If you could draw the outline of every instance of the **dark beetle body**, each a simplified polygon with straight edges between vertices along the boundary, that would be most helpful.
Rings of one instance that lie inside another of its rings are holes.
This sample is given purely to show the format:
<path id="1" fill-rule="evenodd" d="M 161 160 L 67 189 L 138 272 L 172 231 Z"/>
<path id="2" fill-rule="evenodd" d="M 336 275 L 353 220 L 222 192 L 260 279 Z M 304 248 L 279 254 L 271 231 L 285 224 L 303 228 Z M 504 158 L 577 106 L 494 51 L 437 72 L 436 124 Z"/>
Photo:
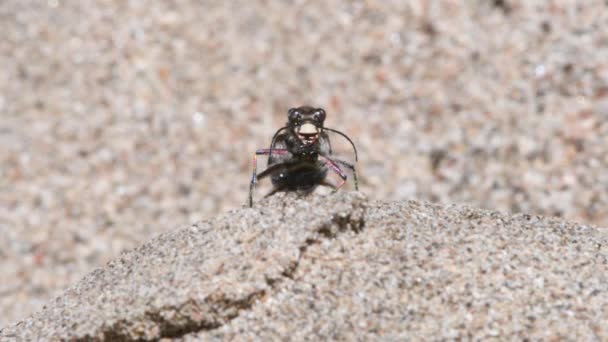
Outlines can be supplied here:
<path id="1" fill-rule="evenodd" d="M 279 149 L 286 149 L 291 152 L 286 155 L 274 155 L 269 158 L 268 163 L 268 167 L 282 163 L 283 165 L 274 172 L 271 176 L 271 180 L 274 187 L 283 189 L 287 191 L 311 191 L 327 177 L 328 169 L 324 161 L 319 160 L 319 155 L 329 155 L 330 149 L 329 144 L 329 140 L 326 133 L 321 134 L 319 139 L 315 143 L 308 145 L 302 144 L 295 133 L 289 131 L 278 136 L 274 148 Z"/>
<path id="2" fill-rule="evenodd" d="M 347 178 L 339 165 L 346 167 L 353 171 L 355 183 L 355 189 L 358 189 L 357 176 L 354 164 L 333 158 L 329 137 L 326 131 L 331 131 L 341 135 L 351 143 L 355 152 L 355 161 L 357 158 L 356 149 L 353 142 L 342 132 L 329 128 L 323 127 L 326 114 L 322 108 L 315 108 L 308 106 L 302 106 L 288 110 L 288 123 L 276 132 L 270 144 L 270 148 L 257 150 L 253 160 L 253 173 L 250 185 L 249 198 L 249 206 L 253 206 L 253 192 L 259 178 L 270 177 L 273 185 L 273 190 L 269 195 L 279 191 L 300 191 L 309 192 L 314 190 L 316 186 L 323 185 L 331 187 L 336 191 L 341 188 Z M 268 155 L 268 168 L 261 173 L 257 174 L 257 155 Z M 326 178 L 330 169 L 336 173 L 341 179 L 341 183 L 336 185 L 326 182 Z"/>

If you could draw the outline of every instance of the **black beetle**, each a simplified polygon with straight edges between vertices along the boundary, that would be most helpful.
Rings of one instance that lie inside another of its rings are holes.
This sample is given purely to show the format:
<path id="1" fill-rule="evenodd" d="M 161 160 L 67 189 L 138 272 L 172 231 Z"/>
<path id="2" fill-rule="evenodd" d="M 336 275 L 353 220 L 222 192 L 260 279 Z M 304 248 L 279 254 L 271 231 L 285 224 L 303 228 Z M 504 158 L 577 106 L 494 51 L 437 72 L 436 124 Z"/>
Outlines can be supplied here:
<path id="1" fill-rule="evenodd" d="M 331 187 L 336 191 L 342 187 L 346 181 L 347 176 L 339 166 L 343 166 L 352 170 L 355 184 L 355 189 L 358 190 L 358 180 L 354 164 L 333 157 L 328 132 L 334 132 L 344 137 L 352 145 L 355 155 L 355 161 L 358 160 L 356 147 L 350 138 L 342 132 L 323 126 L 326 115 L 325 109 L 306 106 L 288 109 L 288 123 L 274 134 L 269 148 L 257 150 L 253 158 L 253 175 L 250 183 L 249 200 L 249 206 L 253 206 L 253 193 L 258 180 L 270 176 L 274 188 L 267 196 L 271 195 L 279 191 L 300 191 L 309 192 L 319 185 L 323 185 Z M 268 155 L 268 168 L 257 175 L 257 155 Z M 342 179 L 338 185 L 333 185 L 325 180 L 330 169 Z"/>

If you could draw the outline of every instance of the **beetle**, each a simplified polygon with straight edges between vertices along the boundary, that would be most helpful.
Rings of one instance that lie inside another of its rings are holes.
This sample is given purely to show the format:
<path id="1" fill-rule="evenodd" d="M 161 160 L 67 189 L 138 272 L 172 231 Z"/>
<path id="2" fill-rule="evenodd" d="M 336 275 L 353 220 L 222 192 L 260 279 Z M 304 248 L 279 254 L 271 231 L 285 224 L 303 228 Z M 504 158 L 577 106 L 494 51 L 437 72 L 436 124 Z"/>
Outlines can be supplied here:
<path id="1" fill-rule="evenodd" d="M 258 149 L 253 156 L 253 172 L 250 184 L 249 195 L 249 206 L 253 207 L 253 195 L 257 181 L 270 176 L 273 188 L 268 196 L 280 191 L 298 191 L 307 193 L 313 191 L 317 186 L 322 185 L 330 187 L 336 192 L 346 183 L 347 176 L 340 166 L 350 169 L 353 173 L 355 187 L 358 191 L 358 181 L 355 164 L 333 157 L 328 132 L 334 132 L 345 138 L 352 146 L 355 156 L 355 162 L 359 161 L 357 151 L 354 143 L 347 135 L 337 130 L 323 126 L 327 114 L 324 109 L 306 106 L 288 109 L 287 116 L 288 121 L 285 126 L 277 130 L 273 137 L 269 148 Z M 261 155 L 268 155 L 268 161 L 267 167 L 262 173 L 257 174 L 257 158 Z M 330 169 L 342 179 L 338 185 L 333 185 L 325 180 Z"/>

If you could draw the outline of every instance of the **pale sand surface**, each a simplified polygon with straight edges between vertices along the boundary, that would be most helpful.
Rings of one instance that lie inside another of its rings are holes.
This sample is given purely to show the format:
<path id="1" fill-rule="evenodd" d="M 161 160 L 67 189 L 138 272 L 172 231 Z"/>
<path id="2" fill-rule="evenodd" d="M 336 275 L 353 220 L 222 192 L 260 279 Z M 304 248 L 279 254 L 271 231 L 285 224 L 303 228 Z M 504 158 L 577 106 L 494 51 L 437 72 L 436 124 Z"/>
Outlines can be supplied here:
<path id="1" fill-rule="evenodd" d="M 444 207 L 416 201 L 382 202 L 368 200 L 362 194 L 343 192 L 336 195 L 298 198 L 292 193 L 277 195 L 253 207 L 234 210 L 210 220 L 164 234 L 123 255 L 89 274 L 42 310 L 19 324 L 0 331 L 0 340 L 156 340 L 162 338 L 186 341 L 207 340 L 261 341 L 310 340 L 423 340 L 464 339 L 601 341 L 608 339 L 608 264 L 608 231 L 581 224 L 529 215 L 511 215 L 459 206 Z"/>

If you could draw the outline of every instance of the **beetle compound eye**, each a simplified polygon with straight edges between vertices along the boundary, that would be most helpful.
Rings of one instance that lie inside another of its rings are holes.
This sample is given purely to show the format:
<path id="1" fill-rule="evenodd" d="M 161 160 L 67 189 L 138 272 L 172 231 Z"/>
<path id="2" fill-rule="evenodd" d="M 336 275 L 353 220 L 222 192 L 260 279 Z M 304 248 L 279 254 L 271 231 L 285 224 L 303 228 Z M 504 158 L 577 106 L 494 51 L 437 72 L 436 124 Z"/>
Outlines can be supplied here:
<path id="1" fill-rule="evenodd" d="M 314 120 L 318 122 L 323 122 L 325 118 L 326 115 L 324 110 L 323 109 L 319 109 L 314 113 L 313 118 Z"/>
<path id="2" fill-rule="evenodd" d="M 291 109 L 290 109 L 288 113 L 289 117 L 288 117 L 290 122 L 296 122 L 296 123 L 301 120 L 302 116 L 302 115 L 297 109 L 293 108 Z"/>

